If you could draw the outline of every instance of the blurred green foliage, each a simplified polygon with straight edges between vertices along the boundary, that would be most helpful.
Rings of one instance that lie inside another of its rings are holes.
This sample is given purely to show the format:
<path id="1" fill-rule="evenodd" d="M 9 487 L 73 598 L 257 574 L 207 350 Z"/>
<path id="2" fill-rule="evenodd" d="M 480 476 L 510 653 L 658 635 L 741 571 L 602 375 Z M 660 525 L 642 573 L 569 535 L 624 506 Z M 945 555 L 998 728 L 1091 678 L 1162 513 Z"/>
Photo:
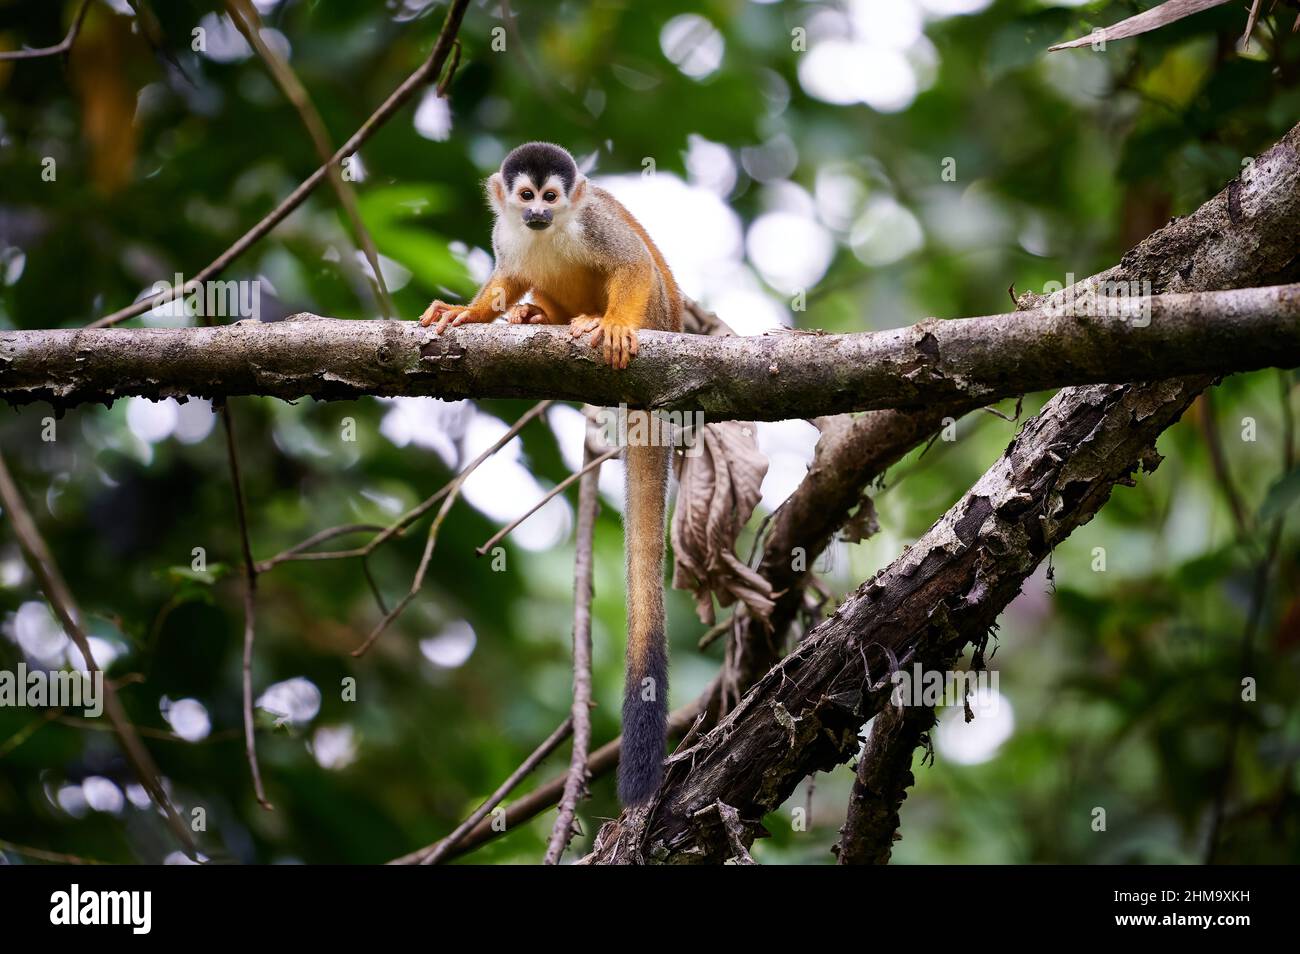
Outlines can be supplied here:
<path id="1" fill-rule="evenodd" d="M 1245 10 L 1231 3 L 1138 39 L 1048 55 L 1045 47 L 1131 15 L 1141 4 L 934 0 L 854 4 L 725 1 L 517 3 L 509 26 L 493 2 L 470 7 L 448 115 L 418 97 L 363 147 L 358 197 L 404 316 L 416 317 L 432 296 L 469 294 L 490 224 L 479 183 L 512 144 L 534 137 L 562 142 L 605 174 L 655 171 L 701 186 L 687 165 L 696 138 L 721 146 L 734 178 L 722 197 L 746 228 L 774 210 L 797 210 L 831 249 L 797 312 L 750 233 L 749 260 L 733 263 L 755 296 L 799 325 L 845 332 L 1008 310 L 1007 286 L 1032 290 L 1106 267 L 1136 240 L 1211 196 L 1300 117 L 1300 47 L 1285 6 L 1263 19 L 1254 45 L 1237 51 Z M 509 539 L 504 572 L 471 554 L 502 522 L 461 501 L 443 526 L 428 579 L 417 600 L 365 658 L 349 656 L 381 614 L 356 561 L 286 563 L 259 579 L 254 689 L 303 678 L 319 689 L 319 710 L 301 725 L 261 712 L 258 747 L 274 813 L 256 806 L 241 745 L 239 544 L 222 435 L 203 409 L 157 434 L 148 406 L 70 410 L 47 442 L 42 405 L 0 413 L 0 444 L 96 636 L 116 654 L 110 670 L 181 806 L 207 808 L 206 855 L 233 861 L 380 862 L 441 837 L 483 799 L 568 712 L 573 541 L 530 551 Z M 1015 723 L 1008 738 L 974 765 L 946 756 L 984 726 L 944 713 L 940 751 L 904 806 L 899 862 L 1183 862 L 1203 859 L 1220 792 L 1226 793 L 1217 858 L 1236 861 L 1298 861 L 1299 619 L 1295 472 L 1286 449 L 1296 376 L 1269 372 L 1227 379 L 1214 393 L 1214 424 L 1249 525 L 1239 533 L 1207 448 L 1203 402 L 1159 442 L 1166 459 L 1061 547 L 1004 615 L 993 664 Z M 80 326 L 213 259 L 318 165 L 307 135 L 259 61 L 241 52 L 210 1 L 153 2 L 159 32 L 143 36 L 124 2 L 97 0 L 71 58 L 0 62 L 0 328 Z M 255 555 L 262 559 L 330 524 L 387 523 L 441 486 L 466 436 L 463 418 L 409 410 L 446 439 L 445 455 L 385 435 L 386 402 L 295 405 L 246 398 L 234 404 Z M 157 861 L 175 849 L 155 815 L 119 797 L 134 781 L 104 725 L 5 707 L 0 710 L 0 840 L 99 859 Z M 443 3 L 258 2 L 339 144 L 426 55 L 442 19 Z M 263 320 L 301 311 L 362 319 L 377 315 L 363 266 L 331 192 L 323 188 L 225 276 L 264 280 Z M 859 546 L 835 546 L 826 580 L 840 594 L 897 556 L 997 458 L 1016 426 L 982 413 L 958 423 L 958 440 L 915 452 L 888 474 L 877 500 L 882 533 Z M 622 534 L 614 506 L 604 506 L 596 537 L 595 745 L 617 733 L 622 655 Z M 845 766 L 770 817 L 758 861 L 828 862 L 852 777 Z M 20 634 L 58 644 L 8 526 L 0 524 L 0 669 L 24 659 Z M 719 645 L 701 654 L 690 599 L 670 594 L 674 706 L 695 697 L 716 669 Z M 58 42 L 75 3 L 0 0 L 0 48 Z M 424 523 L 376 552 L 369 567 L 388 606 L 408 588 L 424 542 Z M 539 421 L 524 429 L 520 461 L 548 487 L 568 472 L 558 435 Z M 804 60 L 839 29 L 857 65 L 829 78 L 860 101 L 827 102 Z M 474 854 L 481 863 L 538 861 L 553 812 Z M 211 724 L 199 742 L 170 737 L 164 707 L 195 699 Z M 616 809 L 611 781 L 599 779 L 581 812 L 586 838 Z M 688 288 L 738 326 L 751 316 L 714 287 Z M 483 401 L 476 421 L 514 421 L 525 404 Z M 1239 703 L 1247 632 L 1258 701 Z M 705 20 L 675 21 L 699 48 L 682 54 L 666 24 L 687 13 Z M 859 100 L 891 92 L 906 100 L 877 110 Z M 1232 733 L 1237 735 L 1233 773 L 1222 774 Z M 1096 807 L 1107 810 L 1106 832 L 1092 830 Z M 920 36 L 906 11 L 928 10 Z"/>

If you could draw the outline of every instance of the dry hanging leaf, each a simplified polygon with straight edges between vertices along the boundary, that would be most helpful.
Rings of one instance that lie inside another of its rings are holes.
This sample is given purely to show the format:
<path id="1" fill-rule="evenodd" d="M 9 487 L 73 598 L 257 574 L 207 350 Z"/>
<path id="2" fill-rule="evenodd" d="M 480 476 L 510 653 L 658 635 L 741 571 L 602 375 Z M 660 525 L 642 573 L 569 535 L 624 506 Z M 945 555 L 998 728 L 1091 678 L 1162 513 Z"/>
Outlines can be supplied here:
<path id="1" fill-rule="evenodd" d="M 1090 45 L 1094 43 L 1127 38 L 1147 33 L 1194 14 L 1229 2 L 1229 0 L 1167 0 L 1162 4 L 1105 28 L 1096 30 L 1090 35 L 1049 47 L 1049 52 Z"/>
<path id="2" fill-rule="evenodd" d="M 734 551 L 736 540 L 760 499 L 760 487 L 768 468 L 768 459 L 758 450 L 754 424 L 732 421 L 706 425 L 695 433 L 696 449 L 694 456 L 676 455 L 679 489 L 671 530 L 674 559 L 673 586 L 694 592 L 700 619 L 708 625 L 714 623 L 713 598 L 725 607 L 739 600 L 755 615 L 765 619 L 773 609 L 770 584 L 738 558 Z"/>

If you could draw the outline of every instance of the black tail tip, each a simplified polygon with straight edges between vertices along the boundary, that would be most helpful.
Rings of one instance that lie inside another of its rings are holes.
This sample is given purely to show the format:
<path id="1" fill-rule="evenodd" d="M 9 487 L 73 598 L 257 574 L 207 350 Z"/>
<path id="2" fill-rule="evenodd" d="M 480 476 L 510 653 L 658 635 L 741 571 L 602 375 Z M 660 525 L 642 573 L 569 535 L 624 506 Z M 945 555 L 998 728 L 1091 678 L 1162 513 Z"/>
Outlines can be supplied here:
<path id="1" fill-rule="evenodd" d="M 629 693 L 625 698 L 623 713 L 623 732 L 618 777 L 618 794 L 620 803 L 625 806 L 641 805 L 650 800 L 660 786 L 664 775 L 664 758 L 667 739 L 667 718 L 666 705 L 661 696 L 646 702 L 638 695 Z"/>
<path id="2" fill-rule="evenodd" d="M 635 807 L 647 803 L 657 791 L 663 778 L 662 756 L 658 756 L 652 762 L 646 761 L 635 763 L 626 761 L 620 762 L 618 782 L 618 795 L 620 804 L 625 807 Z"/>

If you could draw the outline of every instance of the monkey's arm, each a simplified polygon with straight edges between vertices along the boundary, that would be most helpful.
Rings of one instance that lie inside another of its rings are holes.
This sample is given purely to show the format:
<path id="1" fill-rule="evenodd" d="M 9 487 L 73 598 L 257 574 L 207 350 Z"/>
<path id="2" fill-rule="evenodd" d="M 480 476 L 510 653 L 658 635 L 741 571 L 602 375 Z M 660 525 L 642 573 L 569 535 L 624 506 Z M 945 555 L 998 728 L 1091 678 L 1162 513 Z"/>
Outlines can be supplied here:
<path id="1" fill-rule="evenodd" d="M 505 274 L 497 270 L 468 305 L 453 305 L 435 299 L 420 318 L 420 324 L 427 327 L 437 321 L 436 331 L 440 333 L 447 327 L 470 323 L 483 323 L 492 321 L 498 314 L 505 312 L 528 291 L 529 285 L 519 277 Z"/>
<path id="2" fill-rule="evenodd" d="M 589 342 L 594 347 L 600 347 L 603 341 L 605 360 L 613 367 L 626 368 L 637 350 L 637 330 L 644 326 L 655 276 L 653 261 L 646 261 L 621 265 L 612 270 L 607 281 L 607 304 L 604 316 L 578 316 L 572 323 L 573 335 L 579 336 L 590 332 Z"/>

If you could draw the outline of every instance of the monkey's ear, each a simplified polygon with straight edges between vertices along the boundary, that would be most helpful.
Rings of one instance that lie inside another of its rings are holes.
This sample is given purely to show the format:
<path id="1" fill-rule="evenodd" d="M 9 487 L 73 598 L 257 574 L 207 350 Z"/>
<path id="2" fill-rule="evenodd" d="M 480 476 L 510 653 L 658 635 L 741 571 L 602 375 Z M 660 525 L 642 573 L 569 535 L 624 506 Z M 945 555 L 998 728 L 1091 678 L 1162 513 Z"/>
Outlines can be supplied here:
<path id="1" fill-rule="evenodd" d="M 571 205 L 577 205 L 582 202 L 586 194 L 587 178 L 584 176 L 579 175 L 572 191 L 570 201 Z"/>
<path id="2" fill-rule="evenodd" d="M 504 209 L 506 198 L 506 192 L 503 178 L 499 172 L 491 175 L 487 181 L 486 185 L 486 189 L 489 199 L 493 206 L 499 210 Z"/>

